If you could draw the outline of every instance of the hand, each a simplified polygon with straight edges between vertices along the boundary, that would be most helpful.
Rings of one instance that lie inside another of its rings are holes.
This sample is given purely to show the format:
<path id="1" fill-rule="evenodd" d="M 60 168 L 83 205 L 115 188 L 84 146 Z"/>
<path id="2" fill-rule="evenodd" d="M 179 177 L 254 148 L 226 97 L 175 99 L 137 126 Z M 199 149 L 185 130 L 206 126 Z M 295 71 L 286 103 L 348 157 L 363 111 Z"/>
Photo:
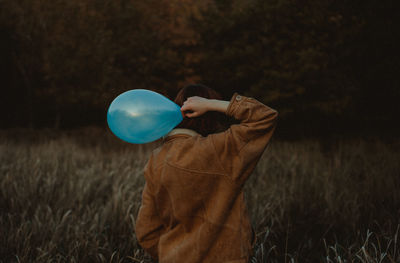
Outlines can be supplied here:
<path id="1" fill-rule="evenodd" d="M 210 110 L 209 103 L 210 105 L 210 100 L 202 97 L 196 96 L 192 97 L 190 97 L 184 102 L 182 108 L 181 106 L 181 110 L 184 116 L 191 118 L 200 116 Z"/>

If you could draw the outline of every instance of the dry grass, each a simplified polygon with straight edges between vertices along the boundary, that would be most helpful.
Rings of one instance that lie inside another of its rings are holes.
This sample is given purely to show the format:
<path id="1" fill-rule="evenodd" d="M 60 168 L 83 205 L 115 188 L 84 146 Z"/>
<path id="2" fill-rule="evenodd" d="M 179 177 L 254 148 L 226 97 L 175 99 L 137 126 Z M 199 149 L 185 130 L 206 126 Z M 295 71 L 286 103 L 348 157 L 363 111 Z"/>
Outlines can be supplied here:
<path id="1" fill-rule="evenodd" d="M 121 143 L 109 134 L 97 129 L 88 129 L 70 133 L 14 131 L 0 132 L 0 139 L 0 262 L 151 262 L 137 244 L 133 227 L 139 205 L 143 183 L 142 171 L 149 152 L 154 145 L 138 146 Z M 245 189 L 250 213 L 258 238 L 252 262 L 400 262 L 400 247 L 398 238 L 400 219 L 400 162 L 399 141 L 388 143 L 364 140 L 339 141 L 331 146 L 329 151 L 316 140 L 291 142 L 272 141 Z"/>

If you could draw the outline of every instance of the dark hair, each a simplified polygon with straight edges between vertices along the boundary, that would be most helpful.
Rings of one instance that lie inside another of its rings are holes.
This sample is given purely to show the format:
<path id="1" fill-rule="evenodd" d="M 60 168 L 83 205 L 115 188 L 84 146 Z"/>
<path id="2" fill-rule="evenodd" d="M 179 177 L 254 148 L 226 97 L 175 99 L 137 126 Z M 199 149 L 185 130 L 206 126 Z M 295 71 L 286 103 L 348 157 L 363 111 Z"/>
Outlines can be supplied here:
<path id="1" fill-rule="evenodd" d="M 190 117 L 185 117 L 183 120 L 176 128 L 184 128 L 191 129 L 204 136 L 214 133 L 222 131 L 227 128 L 227 119 L 225 114 L 218 112 L 210 111 L 198 117 L 188 118 Z M 203 97 L 209 99 L 217 99 L 221 100 L 222 98 L 220 94 L 214 90 L 204 85 L 200 84 L 190 84 L 179 91 L 174 101 L 174 102 L 181 107 L 188 97 L 196 96 Z"/>

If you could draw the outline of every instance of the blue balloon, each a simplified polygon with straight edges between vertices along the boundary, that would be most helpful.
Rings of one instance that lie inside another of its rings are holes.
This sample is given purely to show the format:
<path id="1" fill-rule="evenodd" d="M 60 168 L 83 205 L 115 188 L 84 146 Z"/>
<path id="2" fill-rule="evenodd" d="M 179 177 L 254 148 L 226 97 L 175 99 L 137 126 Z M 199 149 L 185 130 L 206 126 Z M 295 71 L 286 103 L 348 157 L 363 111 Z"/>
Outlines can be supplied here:
<path id="1" fill-rule="evenodd" d="M 167 134 L 183 120 L 179 106 L 165 97 L 155 92 L 142 89 L 137 89 L 124 92 L 115 98 L 109 107 L 107 114 L 107 120 L 110 130 L 119 138 L 129 143 L 140 144 L 151 142 L 156 140 Z"/>

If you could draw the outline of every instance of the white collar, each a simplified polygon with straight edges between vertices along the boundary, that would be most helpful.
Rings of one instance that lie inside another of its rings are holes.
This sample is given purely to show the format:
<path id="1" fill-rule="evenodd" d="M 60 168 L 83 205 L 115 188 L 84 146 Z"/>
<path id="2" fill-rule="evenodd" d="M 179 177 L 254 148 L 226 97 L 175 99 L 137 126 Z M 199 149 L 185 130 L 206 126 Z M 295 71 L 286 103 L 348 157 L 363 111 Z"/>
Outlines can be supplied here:
<path id="1" fill-rule="evenodd" d="M 190 129 L 182 128 L 176 128 L 172 130 L 166 135 L 165 134 L 165 138 L 169 136 L 175 135 L 178 134 L 184 134 L 188 135 L 193 136 L 199 135 L 200 134 L 195 131 Z"/>

